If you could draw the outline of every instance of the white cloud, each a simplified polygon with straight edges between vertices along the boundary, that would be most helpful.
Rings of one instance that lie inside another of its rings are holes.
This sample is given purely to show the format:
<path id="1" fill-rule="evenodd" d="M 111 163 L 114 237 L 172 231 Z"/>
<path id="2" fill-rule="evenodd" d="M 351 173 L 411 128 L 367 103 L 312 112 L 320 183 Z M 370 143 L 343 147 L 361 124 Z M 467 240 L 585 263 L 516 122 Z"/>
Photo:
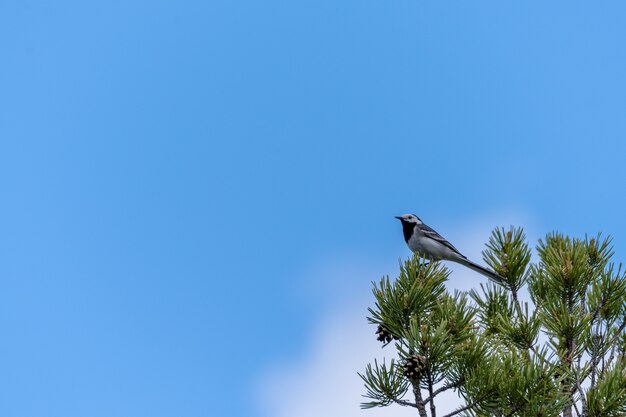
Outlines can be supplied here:
<path id="1" fill-rule="evenodd" d="M 373 304 L 368 282 L 388 272 L 392 277 L 398 269 L 395 259 L 383 268 L 372 266 L 372 259 L 362 262 L 354 261 L 340 265 L 327 265 L 315 272 L 332 278 L 330 282 L 340 280 L 352 283 L 367 282 L 367 291 L 351 291 L 343 286 L 338 294 L 333 294 L 328 311 L 324 312 L 312 332 L 311 345 L 297 359 L 276 364 L 258 379 L 256 387 L 256 396 L 263 415 L 270 417 L 310 417 L 327 416 L 356 417 L 415 416 L 417 410 L 396 405 L 368 410 L 361 410 L 358 405 L 366 399 L 361 396 L 365 391 L 362 382 L 356 373 L 363 371 L 366 364 L 384 358 L 388 361 L 393 355 L 393 345 L 383 350 L 375 335 L 375 327 L 366 322 L 367 307 Z M 482 263 L 480 253 L 494 224 L 494 218 L 475 222 L 471 228 L 466 228 L 454 236 L 448 236 L 453 243 L 471 259 Z M 472 271 L 451 263 L 446 263 L 453 271 L 448 286 L 449 291 L 456 289 L 464 291 L 476 287 L 487 279 Z M 438 415 L 443 415 L 462 404 L 454 392 L 448 392 L 437 398 Z M 387 271 L 377 275 L 376 271 Z M 346 299 L 353 301 L 345 305 Z"/>

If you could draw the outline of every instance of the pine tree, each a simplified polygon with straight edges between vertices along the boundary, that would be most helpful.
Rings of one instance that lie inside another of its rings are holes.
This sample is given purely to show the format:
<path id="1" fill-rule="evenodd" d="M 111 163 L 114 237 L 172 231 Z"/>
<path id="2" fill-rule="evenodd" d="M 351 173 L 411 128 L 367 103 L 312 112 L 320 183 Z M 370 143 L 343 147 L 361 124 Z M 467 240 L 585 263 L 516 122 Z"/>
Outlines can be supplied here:
<path id="1" fill-rule="evenodd" d="M 465 404 L 445 416 L 590 416 L 626 416 L 626 274 L 611 262 L 613 254 L 610 238 L 575 239 L 558 233 L 549 234 L 537 244 L 539 263 L 531 264 L 531 252 L 522 229 L 494 229 L 483 253 L 483 260 L 501 277 L 467 293 L 448 292 L 445 287 L 450 271 L 439 262 L 427 262 L 415 256 L 400 265 L 400 274 L 393 280 L 386 276 L 372 286 L 376 305 L 369 309 L 369 322 L 376 326 L 376 336 L 386 350 L 393 349 L 396 359 L 368 364 L 361 375 L 366 389 L 364 408 L 395 405 L 415 408 L 419 417 L 437 417 L 437 396 L 448 390 L 454 390 Z M 520 294 L 529 294 L 530 302 L 520 301 Z"/>

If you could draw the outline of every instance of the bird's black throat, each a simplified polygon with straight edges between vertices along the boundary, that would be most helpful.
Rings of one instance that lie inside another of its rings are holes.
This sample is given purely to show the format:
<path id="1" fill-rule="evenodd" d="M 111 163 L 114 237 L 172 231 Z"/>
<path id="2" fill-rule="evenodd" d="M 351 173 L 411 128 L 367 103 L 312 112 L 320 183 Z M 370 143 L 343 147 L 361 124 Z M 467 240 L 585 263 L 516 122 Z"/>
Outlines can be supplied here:
<path id="1" fill-rule="evenodd" d="M 411 223 L 402 221 L 403 232 L 405 241 L 408 243 L 408 242 L 412 235 L 415 227 L 418 224 L 414 223 Z"/>

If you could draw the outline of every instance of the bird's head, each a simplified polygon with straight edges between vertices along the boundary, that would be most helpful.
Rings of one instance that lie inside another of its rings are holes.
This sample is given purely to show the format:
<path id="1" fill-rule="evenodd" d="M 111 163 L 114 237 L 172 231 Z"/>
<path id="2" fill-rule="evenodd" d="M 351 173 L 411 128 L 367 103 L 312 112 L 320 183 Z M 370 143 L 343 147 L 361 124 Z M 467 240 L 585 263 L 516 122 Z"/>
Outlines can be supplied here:
<path id="1" fill-rule="evenodd" d="M 396 218 L 400 220 L 403 224 L 421 224 L 423 223 L 416 215 L 412 214 L 407 214 L 400 216 L 396 216 Z"/>

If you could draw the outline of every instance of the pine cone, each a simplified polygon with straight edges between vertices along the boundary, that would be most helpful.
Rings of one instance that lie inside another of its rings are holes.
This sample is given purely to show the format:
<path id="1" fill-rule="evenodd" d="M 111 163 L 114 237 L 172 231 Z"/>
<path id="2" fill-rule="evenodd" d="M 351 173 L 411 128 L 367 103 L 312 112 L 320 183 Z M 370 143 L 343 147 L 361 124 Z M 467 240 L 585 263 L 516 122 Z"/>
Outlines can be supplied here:
<path id="1" fill-rule="evenodd" d="M 378 335 L 377 340 L 384 343 L 390 343 L 393 338 L 393 336 L 381 325 L 379 325 L 377 330 L 376 333 Z"/>
<path id="2" fill-rule="evenodd" d="M 404 375 L 410 379 L 418 379 L 421 371 L 425 364 L 425 357 L 421 355 L 413 355 L 406 360 L 405 365 Z"/>

